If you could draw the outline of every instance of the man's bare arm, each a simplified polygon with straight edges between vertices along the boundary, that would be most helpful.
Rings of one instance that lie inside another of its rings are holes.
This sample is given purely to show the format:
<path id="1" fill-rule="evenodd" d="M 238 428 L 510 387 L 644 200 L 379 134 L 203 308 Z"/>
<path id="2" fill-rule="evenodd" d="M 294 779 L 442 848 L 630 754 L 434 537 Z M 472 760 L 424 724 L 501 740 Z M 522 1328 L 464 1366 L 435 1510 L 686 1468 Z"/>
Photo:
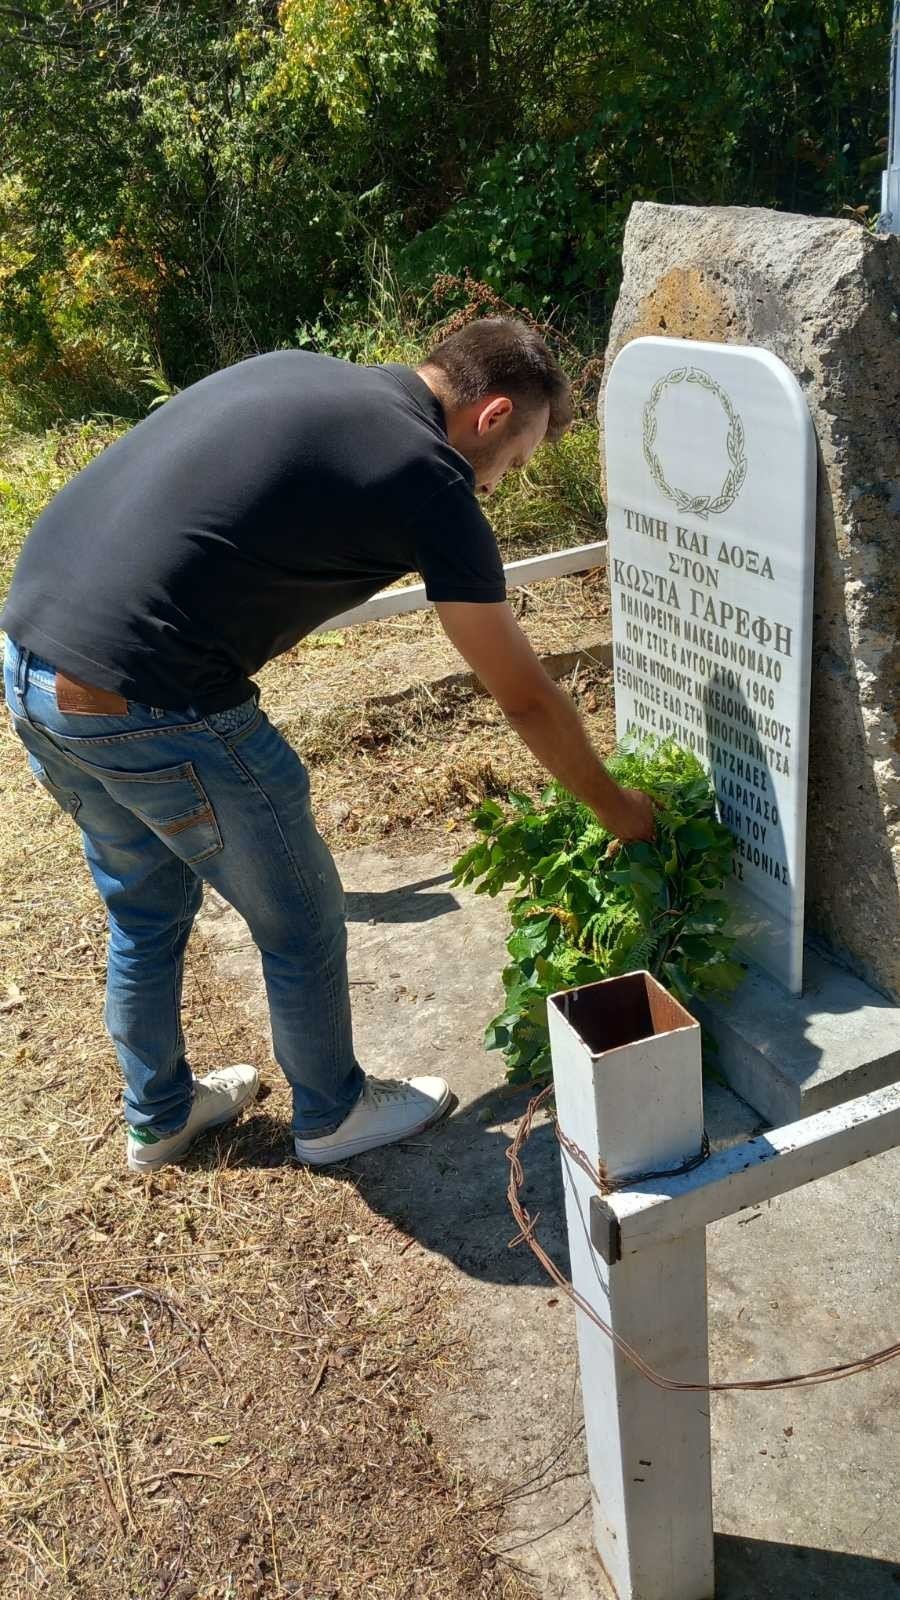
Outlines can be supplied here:
<path id="1" fill-rule="evenodd" d="M 574 795 L 592 808 L 605 826 L 623 840 L 652 839 L 654 831 L 653 808 L 651 800 L 639 791 L 623 789 L 612 779 L 591 745 L 573 701 L 549 677 L 506 603 L 490 604 L 440 602 L 435 606 L 445 632 L 499 706 L 511 725 L 542 764 Z"/>

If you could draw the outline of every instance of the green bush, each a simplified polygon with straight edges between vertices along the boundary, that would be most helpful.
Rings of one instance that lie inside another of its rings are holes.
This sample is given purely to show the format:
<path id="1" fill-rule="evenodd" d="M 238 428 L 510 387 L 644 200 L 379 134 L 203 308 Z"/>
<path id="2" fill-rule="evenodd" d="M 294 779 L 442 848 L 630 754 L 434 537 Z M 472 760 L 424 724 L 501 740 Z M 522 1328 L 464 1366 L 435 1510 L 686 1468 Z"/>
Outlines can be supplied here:
<path id="1" fill-rule="evenodd" d="M 522 794 L 510 794 L 508 810 L 489 798 L 480 805 L 472 818 L 482 837 L 455 864 L 456 883 L 477 883 L 476 892 L 494 895 L 513 884 L 508 964 L 503 972 L 506 1005 L 486 1029 L 486 1047 L 503 1050 L 510 1082 L 544 1078 L 551 1068 L 545 1005 L 549 994 L 637 970 L 648 969 L 686 1006 L 696 996 L 727 994 L 741 982 L 744 968 L 732 958 L 734 939 L 728 930 L 730 906 L 721 893 L 732 869 L 733 839 L 715 816 L 715 796 L 709 779 L 694 755 L 669 742 L 619 750 L 607 765 L 620 783 L 651 793 L 658 806 L 656 842 L 618 845 L 589 809 L 552 783 L 536 803 Z"/>
<path id="2" fill-rule="evenodd" d="M 610 279 L 617 281 L 619 252 L 628 206 L 620 200 L 610 202 L 590 176 L 600 150 L 595 131 L 566 140 L 541 139 L 520 147 L 506 145 L 473 173 L 467 192 L 435 225 L 419 234 L 398 256 L 400 270 L 416 282 L 440 272 L 459 274 L 467 270 L 507 297 L 539 310 L 588 287 L 594 299 Z"/>
<path id="3" fill-rule="evenodd" d="M 32 408 L 51 419 L 99 407 L 139 412 L 141 395 L 128 369 L 153 364 L 178 386 L 254 351 L 290 343 L 298 322 L 315 324 L 326 306 L 364 295 L 365 253 L 373 244 L 393 251 L 412 290 L 422 293 L 437 272 L 470 270 L 508 298 L 544 313 L 554 305 L 603 326 L 617 289 L 622 229 L 632 201 L 759 205 L 868 218 L 878 205 L 892 0 L 623 0 L 491 5 L 484 0 L 368 0 L 336 6 L 325 0 L 239 0 L 153 7 L 33 0 L 26 8 L 0 7 L 0 380 L 26 384 Z"/>

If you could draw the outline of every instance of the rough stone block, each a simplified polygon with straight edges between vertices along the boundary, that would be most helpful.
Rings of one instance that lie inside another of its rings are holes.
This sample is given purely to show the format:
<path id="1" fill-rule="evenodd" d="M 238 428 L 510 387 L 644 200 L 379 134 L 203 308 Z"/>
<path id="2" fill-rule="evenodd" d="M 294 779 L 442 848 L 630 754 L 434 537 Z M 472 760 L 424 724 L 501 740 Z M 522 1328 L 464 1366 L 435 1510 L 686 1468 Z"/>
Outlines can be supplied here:
<path id="1" fill-rule="evenodd" d="M 782 359 L 796 375 L 811 410 L 819 451 L 806 895 L 807 925 L 855 970 L 894 998 L 900 995 L 900 437 L 900 237 L 874 237 L 856 223 L 781 214 L 760 209 L 671 207 L 643 202 L 633 207 L 625 235 L 623 284 L 611 327 L 606 371 L 623 345 L 640 335 L 656 335 L 761 345 Z"/>

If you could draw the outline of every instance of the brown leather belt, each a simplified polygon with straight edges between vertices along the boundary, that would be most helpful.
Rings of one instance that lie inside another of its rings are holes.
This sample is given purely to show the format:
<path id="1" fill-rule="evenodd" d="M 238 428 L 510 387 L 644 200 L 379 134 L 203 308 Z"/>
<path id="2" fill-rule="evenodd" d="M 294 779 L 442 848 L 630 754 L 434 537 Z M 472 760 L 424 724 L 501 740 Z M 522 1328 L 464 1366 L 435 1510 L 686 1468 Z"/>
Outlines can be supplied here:
<path id="1" fill-rule="evenodd" d="M 55 677 L 56 700 L 59 710 L 70 715 L 111 715 L 128 713 L 128 701 L 118 693 L 84 683 L 57 670 Z"/>

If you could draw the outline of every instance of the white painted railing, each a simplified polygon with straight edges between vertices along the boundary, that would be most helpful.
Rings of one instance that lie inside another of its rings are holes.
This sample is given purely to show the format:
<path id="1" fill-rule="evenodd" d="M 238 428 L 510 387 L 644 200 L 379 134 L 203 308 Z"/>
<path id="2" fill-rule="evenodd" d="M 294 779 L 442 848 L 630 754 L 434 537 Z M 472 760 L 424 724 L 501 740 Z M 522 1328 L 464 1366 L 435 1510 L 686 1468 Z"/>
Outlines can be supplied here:
<path id="1" fill-rule="evenodd" d="M 590 569 L 606 567 L 607 544 L 603 541 L 575 547 L 509 563 L 504 568 L 507 586 L 510 591 L 530 583 Z M 427 599 L 424 583 L 397 589 L 393 588 L 380 592 L 358 607 L 329 619 L 313 632 L 318 633 L 346 628 L 424 609 L 433 603 Z"/>
<path id="2" fill-rule="evenodd" d="M 892 1085 L 703 1159 L 702 1076 L 699 1026 L 645 972 L 553 996 L 548 1005 L 558 1128 L 560 1138 L 596 1546 L 618 1600 L 713 1600 L 714 1580 L 709 1377 L 705 1225 L 900 1145 L 900 1085 Z M 839 1376 L 897 1355 L 895 1347 L 828 1370 Z M 793 1378 L 714 1383 L 713 1388 L 789 1387 L 801 1381 Z"/>
<path id="3" fill-rule="evenodd" d="M 881 215 L 879 219 L 879 231 L 900 234 L 900 0 L 894 0 L 891 40 L 890 70 L 889 131 L 886 167 L 882 175 Z"/>

